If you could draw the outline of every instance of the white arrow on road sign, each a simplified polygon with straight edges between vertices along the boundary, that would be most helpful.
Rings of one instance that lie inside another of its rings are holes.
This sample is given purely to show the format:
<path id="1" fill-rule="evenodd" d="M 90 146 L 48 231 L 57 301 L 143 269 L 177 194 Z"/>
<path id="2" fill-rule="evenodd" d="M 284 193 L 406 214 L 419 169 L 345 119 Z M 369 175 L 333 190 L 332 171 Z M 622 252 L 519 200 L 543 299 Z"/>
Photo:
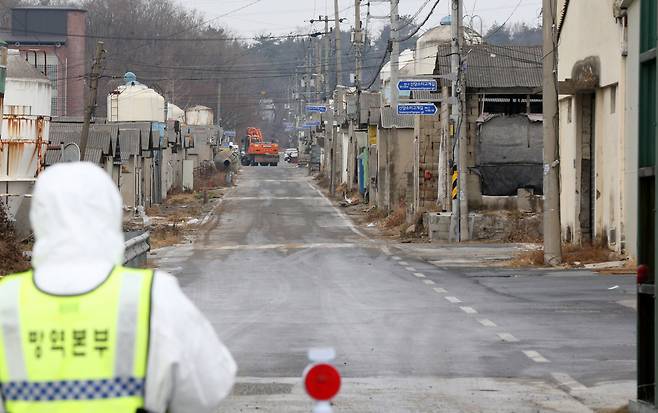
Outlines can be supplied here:
<path id="1" fill-rule="evenodd" d="M 417 79 L 415 80 L 400 80 L 397 86 L 399 91 L 437 91 L 437 81 L 433 79 Z"/>
<path id="2" fill-rule="evenodd" d="M 437 111 L 437 107 L 433 104 L 429 103 L 421 103 L 417 104 L 399 104 L 397 108 L 397 113 L 400 115 L 436 115 Z"/>
<path id="3" fill-rule="evenodd" d="M 327 111 L 327 107 L 323 105 L 308 105 L 306 106 L 306 110 L 307 112 L 318 113 L 326 113 Z"/>

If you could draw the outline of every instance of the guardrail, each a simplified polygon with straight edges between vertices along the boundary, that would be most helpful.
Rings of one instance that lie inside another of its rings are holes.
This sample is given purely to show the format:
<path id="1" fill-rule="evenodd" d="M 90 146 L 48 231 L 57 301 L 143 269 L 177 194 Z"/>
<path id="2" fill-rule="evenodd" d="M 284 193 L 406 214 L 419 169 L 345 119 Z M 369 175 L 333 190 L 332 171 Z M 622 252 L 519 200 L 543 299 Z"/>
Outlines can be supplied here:
<path id="1" fill-rule="evenodd" d="M 143 267 L 146 265 L 147 255 L 151 248 L 150 245 L 150 233 L 148 231 L 140 233 L 132 233 L 126 234 L 124 261 L 124 265 L 131 267 Z"/>

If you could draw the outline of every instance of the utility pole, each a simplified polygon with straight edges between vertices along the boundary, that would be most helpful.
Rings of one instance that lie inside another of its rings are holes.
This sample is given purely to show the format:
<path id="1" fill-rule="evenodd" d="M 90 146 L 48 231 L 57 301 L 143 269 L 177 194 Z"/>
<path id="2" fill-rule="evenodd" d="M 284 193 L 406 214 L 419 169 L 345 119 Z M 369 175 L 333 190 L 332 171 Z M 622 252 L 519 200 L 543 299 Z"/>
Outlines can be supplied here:
<path id="1" fill-rule="evenodd" d="M 334 18 L 335 24 L 336 62 L 336 86 L 341 85 L 342 73 L 342 59 L 341 38 L 340 25 L 339 4 L 339 0 L 334 0 L 335 15 Z"/>
<path id="2" fill-rule="evenodd" d="M 217 100 L 216 123 L 219 127 L 220 123 L 221 115 L 221 104 L 222 86 L 221 79 L 218 83 Z"/>
<path id="3" fill-rule="evenodd" d="M 90 84 L 88 102 L 85 112 L 85 116 L 81 134 L 80 145 L 80 161 L 84 160 L 87 147 L 90 125 L 91 119 L 95 112 L 97 100 L 98 81 L 102 72 L 104 55 L 105 53 L 104 46 L 104 42 L 98 40 L 96 47 L 95 59 L 93 63 L 90 78 Z"/>
<path id="4" fill-rule="evenodd" d="M 543 0 L 543 52 L 544 56 L 543 65 L 543 139 L 544 149 L 543 153 L 544 169 L 543 185 L 544 201 L 544 262 L 549 265 L 557 265 L 562 262 L 561 248 L 559 190 L 558 131 L 559 113 L 558 109 L 557 62 L 557 32 L 553 18 L 557 10 L 557 0 Z"/>
<path id="5" fill-rule="evenodd" d="M 452 203 L 451 230 L 452 239 L 459 242 L 469 240 L 468 215 L 467 167 L 466 128 L 465 116 L 463 112 L 466 104 L 466 89 L 465 78 L 462 68 L 462 56 L 464 37 L 462 18 L 463 9 L 462 0 L 452 0 L 451 7 L 451 73 L 454 77 L 452 81 L 452 104 L 451 115 L 453 135 L 455 141 L 453 155 L 453 165 L 457 165 L 452 172 L 457 174 L 457 190 L 453 197 Z"/>
<path id="6" fill-rule="evenodd" d="M 362 54 L 364 42 L 362 29 L 360 7 L 361 0 L 355 0 L 355 20 L 354 43 L 355 53 L 356 57 L 355 74 L 355 86 L 357 90 L 357 94 L 360 90 L 362 81 Z"/>
<path id="7" fill-rule="evenodd" d="M 324 101 L 327 102 L 330 100 L 331 90 L 329 79 L 329 52 L 330 48 L 329 27 L 329 20 L 328 16 L 324 16 L 324 39 L 323 37 L 324 45 L 324 75 L 325 93 L 325 97 Z M 321 20 L 323 16 L 319 16 Z"/>
<path id="8" fill-rule="evenodd" d="M 398 8 L 399 0 L 391 0 L 391 14 L 390 18 L 391 26 L 391 40 L 392 44 L 391 59 L 390 65 L 391 67 L 390 86 L 391 90 L 391 105 L 393 113 L 397 113 L 398 100 L 399 96 L 397 86 L 399 75 L 399 57 L 400 53 L 399 36 L 398 21 L 399 17 L 398 12 Z"/>

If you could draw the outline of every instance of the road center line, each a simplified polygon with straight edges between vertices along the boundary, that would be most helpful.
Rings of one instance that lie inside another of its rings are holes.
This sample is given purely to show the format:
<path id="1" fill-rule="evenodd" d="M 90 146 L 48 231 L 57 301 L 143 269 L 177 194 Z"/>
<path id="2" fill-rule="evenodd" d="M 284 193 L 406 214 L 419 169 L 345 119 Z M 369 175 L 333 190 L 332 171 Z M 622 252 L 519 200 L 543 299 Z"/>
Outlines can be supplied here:
<path id="1" fill-rule="evenodd" d="M 478 319 L 477 321 L 481 324 L 486 327 L 497 327 L 497 325 L 492 321 L 488 319 Z"/>
<path id="2" fill-rule="evenodd" d="M 402 266 L 405 266 L 410 265 L 405 261 L 398 261 L 398 264 Z"/>
<path id="3" fill-rule="evenodd" d="M 414 275 L 419 278 L 425 278 L 426 276 L 424 274 L 417 272 L 415 272 Z"/>
<path id="4" fill-rule="evenodd" d="M 415 272 L 417 270 L 413 267 L 405 267 L 406 270 L 411 272 Z"/>
<path id="5" fill-rule="evenodd" d="M 195 249 L 200 250 L 232 251 L 240 250 L 253 250 L 300 249 L 349 249 L 358 247 L 361 248 L 376 248 L 373 246 L 361 245 L 350 243 L 291 243 L 287 244 L 247 244 L 231 245 L 209 246 L 200 246 Z"/>
<path id="6" fill-rule="evenodd" d="M 381 249 L 384 254 L 388 256 L 391 256 L 392 254 L 390 250 L 387 246 L 382 246 Z"/>
<path id="7" fill-rule="evenodd" d="M 402 260 L 401 259 L 400 257 L 396 256 L 392 256 L 392 259 L 398 261 Z"/>
<path id="8" fill-rule="evenodd" d="M 475 314 L 478 312 L 474 308 L 466 306 L 464 306 L 460 307 L 461 310 L 468 314 Z"/>
<path id="9" fill-rule="evenodd" d="M 456 303 L 460 303 L 463 301 L 458 298 L 454 296 L 448 296 L 444 298 L 446 299 L 446 300 L 454 304 Z"/>
<path id="10" fill-rule="evenodd" d="M 435 282 L 431 280 L 427 279 L 423 280 L 424 283 L 428 285 L 435 285 Z"/>
<path id="11" fill-rule="evenodd" d="M 433 290 L 438 293 L 441 294 L 447 293 L 447 290 L 443 288 L 437 287 L 438 288 L 434 288 Z"/>
<path id="12" fill-rule="evenodd" d="M 511 334 L 509 333 L 498 333 L 497 335 L 502 341 L 507 342 L 511 342 L 509 343 L 515 342 L 519 342 L 520 340 Z"/>
<path id="13" fill-rule="evenodd" d="M 564 373 L 551 373 L 551 375 L 556 382 L 557 382 L 559 386 L 565 388 L 569 393 L 581 391 L 586 391 L 587 387 L 580 383 L 568 374 Z"/>
<path id="14" fill-rule="evenodd" d="M 549 361 L 536 351 L 532 350 L 524 350 L 523 353 L 529 358 L 534 361 L 538 363 L 548 363 Z"/>

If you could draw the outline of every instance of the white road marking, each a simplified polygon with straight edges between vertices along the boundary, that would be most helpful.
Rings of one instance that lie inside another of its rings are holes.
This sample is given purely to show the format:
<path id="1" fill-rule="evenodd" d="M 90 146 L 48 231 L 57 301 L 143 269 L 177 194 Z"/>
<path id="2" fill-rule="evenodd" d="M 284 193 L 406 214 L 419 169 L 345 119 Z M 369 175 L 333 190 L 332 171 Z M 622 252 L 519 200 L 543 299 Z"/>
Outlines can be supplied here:
<path id="1" fill-rule="evenodd" d="M 444 298 L 446 299 L 446 300 L 454 304 L 455 303 L 460 303 L 463 301 L 458 298 L 454 296 L 448 296 Z"/>
<path id="2" fill-rule="evenodd" d="M 390 250 L 387 246 L 382 246 L 381 249 L 384 254 L 388 256 L 391 256 L 392 254 Z"/>
<path id="3" fill-rule="evenodd" d="M 511 334 L 509 333 L 498 333 L 497 335 L 502 341 L 507 342 L 511 342 L 509 343 L 515 342 L 519 342 L 520 340 Z"/>
<path id="4" fill-rule="evenodd" d="M 532 350 L 524 350 L 523 353 L 529 358 L 534 361 L 538 363 L 548 363 L 549 361 L 536 351 Z"/>
<path id="5" fill-rule="evenodd" d="M 446 289 L 437 287 L 438 288 L 434 288 L 433 290 L 438 293 L 441 294 L 447 293 L 447 290 Z"/>
<path id="6" fill-rule="evenodd" d="M 417 270 L 413 267 L 405 267 L 406 270 L 411 272 L 415 272 Z"/>
<path id="7" fill-rule="evenodd" d="M 344 222 L 348 223 L 349 229 L 357 235 L 365 239 L 370 240 L 370 238 L 354 226 L 353 222 L 341 211 L 326 197 L 322 191 L 309 182 L 307 180 L 307 184 L 313 189 L 332 207 L 335 212 Z"/>
<path id="8" fill-rule="evenodd" d="M 460 307 L 461 310 L 468 314 L 475 314 L 478 312 L 474 308 L 466 306 L 464 306 Z"/>
<path id="9" fill-rule="evenodd" d="M 580 383 L 568 374 L 564 373 L 551 373 L 551 375 L 556 382 L 557 382 L 560 387 L 564 387 L 569 393 L 582 391 L 586 391 L 587 387 Z"/>
<path id="10" fill-rule="evenodd" d="M 410 265 L 405 261 L 398 261 L 398 264 L 402 266 L 405 266 Z"/>
<path id="11" fill-rule="evenodd" d="M 423 280 L 424 283 L 428 285 L 435 285 L 435 282 L 431 280 L 427 279 Z"/>
<path id="12" fill-rule="evenodd" d="M 364 245 L 349 243 L 292 243 L 288 244 L 246 244 L 234 245 L 212 246 L 198 246 L 196 250 L 213 250 L 224 251 L 247 250 L 265 250 L 288 249 L 349 249 L 358 247 L 361 248 L 377 248 L 373 245 Z"/>
<path id="13" fill-rule="evenodd" d="M 402 260 L 401 259 L 400 257 L 396 256 L 392 256 L 392 259 L 398 261 Z"/>
<path id="14" fill-rule="evenodd" d="M 486 327 L 497 327 L 497 325 L 492 321 L 488 319 L 478 319 L 477 321 L 481 324 Z"/>
<path id="15" fill-rule="evenodd" d="M 233 196 L 229 197 L 222 198 L 227 201 L 251 201 L 262 200 L 266 201 L 271 200 L 321 200 L 321 197 L 313 196 L 300 196 L 296 197 L 290 196 Z"/>
<path id="16" fill-rule="evenodd" d="M 425 278 L 426 276 L 424 274 L 417 272 L 415 272 L 414 275 L 419 278 Z"/>

